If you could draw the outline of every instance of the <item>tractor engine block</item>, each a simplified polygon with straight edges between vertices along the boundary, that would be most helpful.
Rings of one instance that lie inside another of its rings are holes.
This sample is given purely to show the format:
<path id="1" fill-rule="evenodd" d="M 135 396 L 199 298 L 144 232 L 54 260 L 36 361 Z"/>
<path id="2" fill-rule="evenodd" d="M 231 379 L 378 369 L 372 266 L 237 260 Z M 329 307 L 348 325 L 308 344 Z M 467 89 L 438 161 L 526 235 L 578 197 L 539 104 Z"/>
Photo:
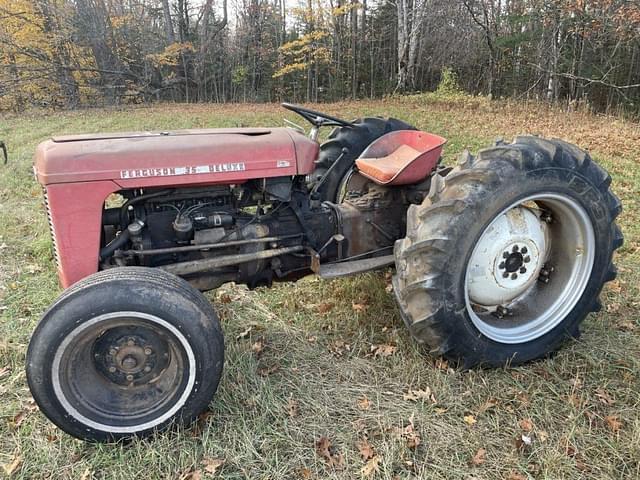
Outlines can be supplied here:
<path id="1" fill-rule="evenodd" d="M 395 240 L 404 234 L 406 204 L 400 190 L 374 186 L 365 192 L 351 193 L 343 203 L 319 202 L 309 192 L 302 179 L 275 178 L 250 182 L 236 186 L 218 186 L 164 190 L 133 190 L 120 192 L 123 200 L 119 206 L 105 209 L 103 213 L 103 244 L 100 256 L 102 269 L 118 266 L 142 266 L 157 267 L 185 278 L 200 290 L 208 290 L 230 281 L 247 284 L 251 288 L 270 284 L 275 279 L 295 279 L 317 269 L 320 263 L 342 261 L 369 255 L 388 254 Z"/>

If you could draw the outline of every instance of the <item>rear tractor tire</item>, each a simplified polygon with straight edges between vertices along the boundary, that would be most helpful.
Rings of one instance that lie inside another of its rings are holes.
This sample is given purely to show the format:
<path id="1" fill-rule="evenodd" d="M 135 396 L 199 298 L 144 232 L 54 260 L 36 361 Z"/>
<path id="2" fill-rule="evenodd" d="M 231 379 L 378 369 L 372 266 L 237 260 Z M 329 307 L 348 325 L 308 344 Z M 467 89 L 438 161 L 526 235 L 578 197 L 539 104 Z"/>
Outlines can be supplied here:
<path id="1" fill-rule="evenodd" d="M 402 317 L 414 337 L 434 352 L 458 361 L 465 367 L 515 365 L 545 356 L 559 348 L 565 339 L 578 337 L 580 324 L 589 313 L 600 309 L 599 295 L 604 283 L 615 278 L 616 270 L 612 262 L 613 252 L 623 244 L 622 233 L 614 221 L 621 211 L 621 201 L 610 191 L 611 178 L 587 153 L 563 141 L 524 136 L 509 144 L 503 144 L 481 151 L 475 158 L 466 152 L 447 176 L 434 176 L 429 194 L 422 204 L 411 206 L 408 211 L 406 238 L 395 242 L 396 270 L 393 282 Z"/>
<path id="2" fill-rule="evenodd" d="M 33 396 L 43 413 L 61 429 L 78 438 L 91 441 L 109 441 L 146 436 L 176 423 L 192 421 L 207 408 L 221 378 L 224 350 L 223 337 L 217 316 L 206 298 L 182 279 L 160 270 L 138 267 L 122 267 L 99 272 L 79 282 L 69 289 L 45 312 L 32 337 L 27 354 L 27 379 Z"/>

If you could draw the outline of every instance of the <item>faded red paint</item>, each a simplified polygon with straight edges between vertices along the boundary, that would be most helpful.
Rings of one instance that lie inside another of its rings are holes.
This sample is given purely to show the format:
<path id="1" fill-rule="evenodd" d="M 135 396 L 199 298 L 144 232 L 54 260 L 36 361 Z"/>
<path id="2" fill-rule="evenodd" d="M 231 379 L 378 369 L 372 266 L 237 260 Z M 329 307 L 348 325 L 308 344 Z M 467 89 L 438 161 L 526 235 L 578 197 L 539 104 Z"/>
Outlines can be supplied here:
<path id="1" fill-rule="evenodd" d="M 98 270 L 98 258 L 100 245 L 102 213 L 105 198 L 110 194 L 121 189 L 115 182 L 108 181 L 74 183 L 70 184 L 52 184 L 45 186 L 45 190 L 58 266 L 58 276 L 61 284 L 65 288 Z"/>
<path id="2" fill-rule="evenodd" d="M 39 144 L 35 160 L 35 174 L 45 189 L 58 262 L 58 274 L 61 284 L 65 288 L 98 270 L 102 211 L 106 197 L 110 194 L 126 188 L 227 184 L 242 183 L 250 179 L 311 174 L 318 152 L 318 144 L 299 133 L 289 129 L 278 128 L 274 129 L 224 129 L 194 130 L 159 133 L 150 132 L 56 137 Z"/>
<path id="3" fill-rule="evenodd" d="M 413 130 L 399 130 L 384 135 L 372 143 L 361 155 L 356 164 L 361 174 L 382 185 L 404 185 L 416 183 L 427 177 L 436 167 L 446 140 L 442 137 L 425 132 Z"/>
<path id="4" fill-rule="evenodd" d="M 123 188 L 177 185 L 225 184 L 240 183 L 250 179 L 298 175 L 305 175 L 312 172 L 318 151 L 318 145 L 300 133 L 287 128 L 263 129 L 224 129 L 190 130 L 160 133 L 143 132 L 102 135 L 88 135 L 57 137 L 42 143 L 37 148 L 35 165 L 36 173 L 41 184 L 64 183 L 103 180 L 113 180 Z M 215 168 L 232 164 L 243 164 L 245 169 L 227 172 Z M 129 178 L 122 173 L 130 170 L 159 173 Z M 196 167 L 212 166 L 213 173 L 197 173 Z M 176 174 L 170 172 L 178 168 L 192 170 L 194 173 Z"/>

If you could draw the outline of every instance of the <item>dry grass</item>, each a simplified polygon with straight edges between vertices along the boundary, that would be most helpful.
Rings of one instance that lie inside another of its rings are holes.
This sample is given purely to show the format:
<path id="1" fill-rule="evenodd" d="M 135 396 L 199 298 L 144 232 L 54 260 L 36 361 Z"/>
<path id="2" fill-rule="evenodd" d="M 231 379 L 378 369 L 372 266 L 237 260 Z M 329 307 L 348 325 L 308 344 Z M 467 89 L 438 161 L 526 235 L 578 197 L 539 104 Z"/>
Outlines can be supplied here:
<path id="1" fill-rule="evenodd" d="M 210 296 L 221 315 L 228 345 L 225 375 L 208 417 L 189 429 L 126 445 L 90 445 L 75 440 L 57 430 L 31 405 L 23 368 L 26 345 L 41 312 L 58 293 L 39 189 L 31 174 L 31 157 L 36 143 L 54 133 L 249 125 L 279 125 L 284 112 L 274 105 L 179 106 L 58 113 L 36 112 L 0 120 L 0 137 L 9 144 L 11 163 L 0 171 L 0 465 L 19 460 L 13 478 L 186 478 L 207 477 L 214 458 L 226 462 L 216 472 L 225 478 L 360 478 L 365 463 L 356 444 L 366 438 L 373 449 L 374 478 L 640 478 L 640 326 L 638 293 L 640 258 L 638 193 L 640 182 L 640 126 L 613 118 L 565 112 L 534 104 L 502 103 L 470 98 L 444 100 L 427 95 L 366 102 L 327 105 L 327 111 L 345 116 L 392 115 L 448 137 L 447 160 L 451 160 L 465 147 L 476 150 L 500 136 L 509 139 L 521 131 L 561 137 L 586 147 L 614 175 L 614 189 L 622 199 L 626 209 L 620 220 L 627 242 L 617 255 L 621 274 L 602 294 L 606 310 L 585 320 L 583 339 L 568 345 L 553 358 L 516 369 L 461 372 L 424 353 L 407 337 L 381 272 L 329 283 L 309 277 L 298 283 L 250 292 L 240 287 L 226 287 Z M 332 443 L 331 457 L 341 465 L 333 469 L 316 453 L 313 443 L 324 435 Z M 391 356 L 372 355 L 372 344 L 397 346 Z M 258 341 L 265 345 L 258 355 L 251 346 Z M 247 338 L 235 338 L 252 326 Z"/>

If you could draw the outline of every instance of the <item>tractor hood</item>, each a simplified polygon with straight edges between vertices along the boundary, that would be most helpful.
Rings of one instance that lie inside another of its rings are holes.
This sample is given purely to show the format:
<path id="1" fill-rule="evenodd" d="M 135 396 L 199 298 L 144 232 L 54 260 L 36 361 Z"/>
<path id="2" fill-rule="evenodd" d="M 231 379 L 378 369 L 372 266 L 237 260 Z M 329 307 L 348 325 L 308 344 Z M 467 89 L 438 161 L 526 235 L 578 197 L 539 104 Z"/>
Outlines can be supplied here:
<path id="1" fill-rule="evenodd" d="M 296 131 L 286 128 L 263 129 L 255 128 L 237 128 L 233 129 L 209 129 L 156 132 L 137 132 L 59 136 L 43 142 L 37 148 L 34 169 L 38 180 L 42 185 L 109 180 L 113 181 L 123 188 L 212 183 L 241 183 L 250 179 L 282 176 L 305 175 L 312 172 L 318 152 L 318 144 Z"/>

